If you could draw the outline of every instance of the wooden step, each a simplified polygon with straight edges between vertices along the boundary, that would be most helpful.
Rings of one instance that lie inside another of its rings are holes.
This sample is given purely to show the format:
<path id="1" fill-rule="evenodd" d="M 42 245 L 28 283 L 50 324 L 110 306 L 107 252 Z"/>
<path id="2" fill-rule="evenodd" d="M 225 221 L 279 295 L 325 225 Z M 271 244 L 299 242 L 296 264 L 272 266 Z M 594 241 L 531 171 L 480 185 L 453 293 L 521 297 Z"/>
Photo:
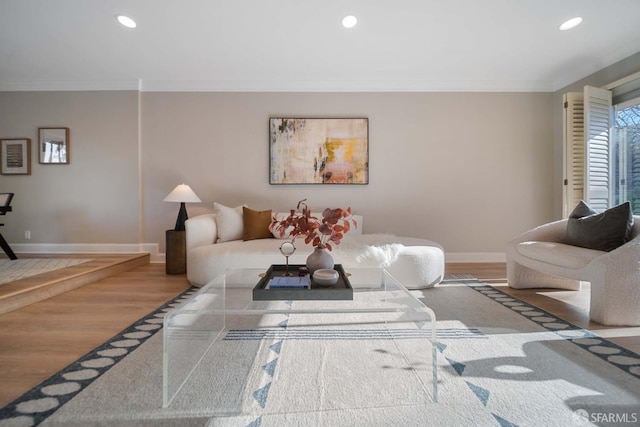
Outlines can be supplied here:
<path id="1" fill-rule="evenodd" d="M 131 270 L 137 267 L 150 263 L 150 256 L 147 252 L 138 254 L 69 254 L 52 256 L 32 255 L 32 256 L 20 254 L 20 259 L 31 258 L 89 258 L 87 262 L 18 280 L 0 285 L 0 315 L 49 298 L 119 273 Z"/>

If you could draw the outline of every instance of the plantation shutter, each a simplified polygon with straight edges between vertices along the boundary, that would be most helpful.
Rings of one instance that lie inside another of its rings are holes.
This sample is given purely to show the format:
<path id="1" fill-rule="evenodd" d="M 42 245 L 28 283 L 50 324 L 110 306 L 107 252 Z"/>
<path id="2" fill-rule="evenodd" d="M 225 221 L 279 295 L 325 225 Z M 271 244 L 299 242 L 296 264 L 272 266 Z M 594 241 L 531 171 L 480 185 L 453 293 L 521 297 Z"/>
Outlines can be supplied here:
<path id="1" fill-rule="evenodd" d="M 594 209 L 600 211 L 610 207 L 610 142 L 611 110 L 612 98 L 609 90 L 586 86 L 583 93 L 568 93 L 564 95 L 563 124 L 564 160 L 563 164 L 564 174 L 563 216 L 567 217 L 580 200 L 584 200 Z"/>
<path id="2" fill-rule="evenodd" d="M 563 96 L 564 107 L 563 111 L 564 121 L 564 160 L 563 164 L 564 172 L 563 216 L 568 217 L 571 212 L 580 200 L 584 199 L 584 167 L 585 161 L 584 110 L 583 93 L 568 93 Z"/>
<path id="3" fill-rule="evenodd" d="M 610 205 L 610 142 L 612 96 L 610 90 L 586 86 L 584 94 L 584 112 L 586 145 L 585 150 L 585 165 L 584 200 L 594 209 L 600 211 L 607 209 Z"/>

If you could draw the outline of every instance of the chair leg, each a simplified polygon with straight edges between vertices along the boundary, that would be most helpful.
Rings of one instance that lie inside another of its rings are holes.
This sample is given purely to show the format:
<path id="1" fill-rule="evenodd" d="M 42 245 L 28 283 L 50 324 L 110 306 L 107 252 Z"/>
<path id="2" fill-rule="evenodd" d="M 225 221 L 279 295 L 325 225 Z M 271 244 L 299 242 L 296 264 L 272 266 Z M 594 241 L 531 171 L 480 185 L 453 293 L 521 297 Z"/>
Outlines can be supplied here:
<path id="1" fill-rule="evenodd" d="M 0 232 L 0 246 L 12 261 L 17 259 L 17 257 L 4 238 Z"/>

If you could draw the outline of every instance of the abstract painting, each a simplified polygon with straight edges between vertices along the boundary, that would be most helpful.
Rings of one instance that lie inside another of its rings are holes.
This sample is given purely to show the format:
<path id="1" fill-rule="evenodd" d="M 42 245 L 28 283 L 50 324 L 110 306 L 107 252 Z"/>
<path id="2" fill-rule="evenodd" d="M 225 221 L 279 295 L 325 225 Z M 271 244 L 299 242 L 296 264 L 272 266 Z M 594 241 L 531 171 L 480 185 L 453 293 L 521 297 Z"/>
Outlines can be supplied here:
<path id="1" fill-rule="evenodd" d="M 368 118 L 269 118 L 270 146 L 270 184 L 368 184 L 369 177 L 368 150 Z"/>

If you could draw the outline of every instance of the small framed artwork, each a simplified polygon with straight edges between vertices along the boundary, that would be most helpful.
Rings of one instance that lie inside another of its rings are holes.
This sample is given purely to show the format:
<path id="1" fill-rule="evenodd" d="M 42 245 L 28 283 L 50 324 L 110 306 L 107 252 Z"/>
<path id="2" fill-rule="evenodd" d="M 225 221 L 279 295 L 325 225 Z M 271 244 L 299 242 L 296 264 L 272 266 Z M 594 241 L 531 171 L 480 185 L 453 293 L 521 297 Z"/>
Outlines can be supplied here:
<path id="1" fill-rule="evenodd" d="M 368 118 L 295 118 L 279 117 L 269 119 L 270 149 L 270 184 L 369 184 Z"/>
<path id="2" fill-rule="evenodd" d="M 1 162 L 1 173 L 4 175 L 31 175 L 31 139 L 27 138 L 14 138 L 12 139 L 1 139 L 1 146 L 0 156 Z"/>
<path id="3" fill-rule="evenodd" d="M 39 143 L 38 147 L 39 155 L 39 163 L 44 164 L 70 164 L 69 128 L 63 127 L 58 128 L 39 128 Z"/>

